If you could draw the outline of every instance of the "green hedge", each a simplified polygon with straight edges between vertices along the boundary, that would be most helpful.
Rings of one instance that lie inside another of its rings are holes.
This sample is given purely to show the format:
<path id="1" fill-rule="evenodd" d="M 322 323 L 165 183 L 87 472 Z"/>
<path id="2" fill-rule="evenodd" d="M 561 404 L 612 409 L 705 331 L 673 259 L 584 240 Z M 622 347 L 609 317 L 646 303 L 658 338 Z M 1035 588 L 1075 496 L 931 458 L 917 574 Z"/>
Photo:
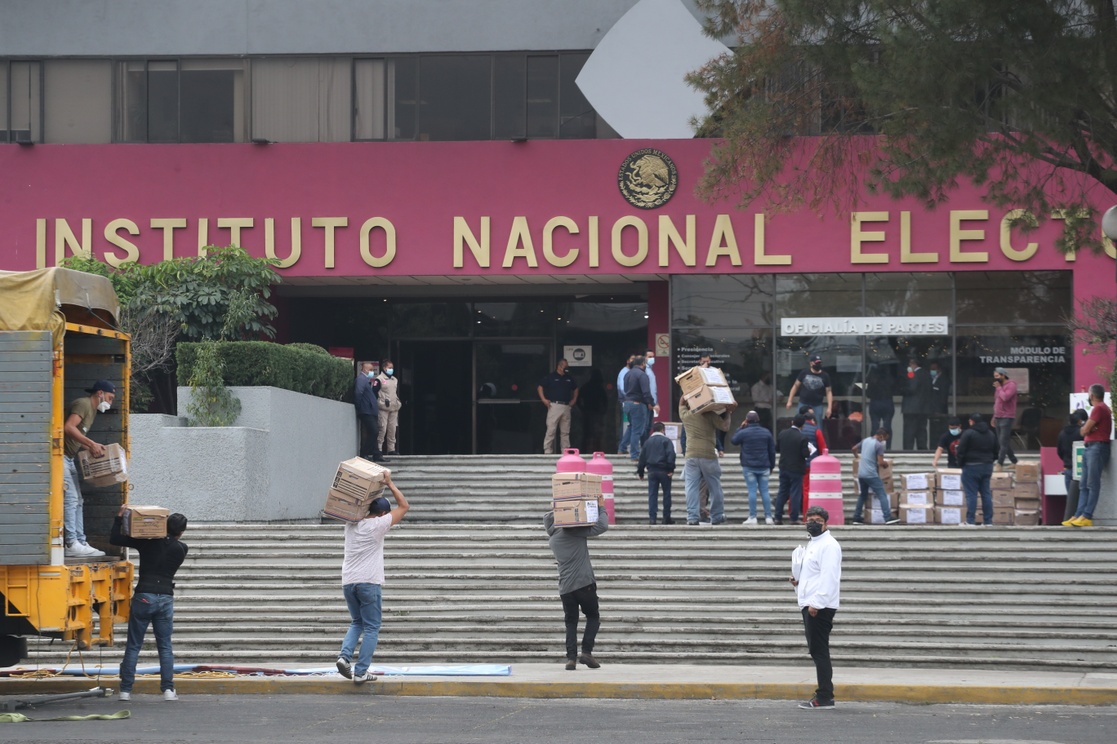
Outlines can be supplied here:
<path id="1" fill-rule="evenodd" d="M 270 386 L 340 401 L 352 386 L 354 373 L 351 362 L 331 356 L 324 349 L 308 344 L 295 344 L 285 345 L 260 341 L 218 341 L 219 353 L 225 367 L 224 382 L 230 386 Z M 182 342 L 177 345 L 177 377 L 181 384 L 190 379 L 199 346 L 196 342 Z"/>

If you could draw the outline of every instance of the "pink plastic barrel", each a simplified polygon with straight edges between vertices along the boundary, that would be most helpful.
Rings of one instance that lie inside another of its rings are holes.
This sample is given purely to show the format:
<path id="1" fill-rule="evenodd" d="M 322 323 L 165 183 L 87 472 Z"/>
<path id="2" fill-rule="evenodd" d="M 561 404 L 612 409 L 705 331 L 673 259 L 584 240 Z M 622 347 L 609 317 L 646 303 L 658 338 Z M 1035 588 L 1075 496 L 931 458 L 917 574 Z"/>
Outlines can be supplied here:
<path id="1" fill-rule="evenodd" d="M 809 504 L 825 508 L 829 515 L 828 525 L 844 525 L 844 508 L 842 494 L 841 465 L 838 459 L 828 454 L 822 454 L 811 461 L 810 470 L 811 495 Z"/>
<path id="2" fill-rule="evenodd" d="M 608 524 L 616 525 L 613 480 L 613 466 L 603 452 L 595 452 L 589 462 L 585 467 L 587 473 L 602 475 L 602 494 L 608 518 Z"/>
<path id="3" fill-rule="evenodd" d="M 555 473 L 574 472 L 586 472 L 587 468 L 586 463 L 579 453 L 579 450 L 575 448 L 563 449 L 563 455 L 557 460 Z"/>

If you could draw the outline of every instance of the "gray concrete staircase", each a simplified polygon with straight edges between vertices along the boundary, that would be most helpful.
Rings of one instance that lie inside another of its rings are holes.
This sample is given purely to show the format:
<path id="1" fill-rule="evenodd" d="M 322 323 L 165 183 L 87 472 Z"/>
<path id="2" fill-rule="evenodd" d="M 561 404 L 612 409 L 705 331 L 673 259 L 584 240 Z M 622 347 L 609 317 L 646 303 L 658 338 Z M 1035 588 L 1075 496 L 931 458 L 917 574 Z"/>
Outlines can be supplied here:
<path id="1" fill-rule="evenodd" d="M 1117 555 L 1113 530 L 1030 527 L 843 527 L 834 530 L 844 549 L 843 602 L 831 641 L 836 664 L 850 665 L 1117 671 L 1117 597 L 1110 586 Z M 381 664 L 559 661 L 563 654 L 563 628 L 554 563 L 541 525 L 554 458 L 523 456 L 504 458 L 394 458 L 396 480 L 413 503 L 411 514 L 387 537 L 383 627 L 377 658 Z M 734 464 L 728 471 L 730 525 L 716 527 L 648 526 L 644 488 L 626 466 L 616 476 L 618 525 L 591 543 L 604 616 L 596 654 L 608 662 L 780 664 L 806 661 L 800 618 L 788 580 L 790 550 L 807 539 L 801 527 L 744 527 L 744 485 Z M 339 586 L 343 528 L 337 524 L 208 524 L 195 521 L 187 534 L 191 554 L 177 576 L 175 648 L 178 662 L 330 665 L 349 621 Z M 66 650 L 32 642 L 34 661 L 59 664 Z M 116 649 L 87 652 L 86 658 L 117 664 L 124 635 L 122 627 Z M 140 663 L 156 663 L 149 642 Z M 926 464 L 922 462 L 896 463 L 901 472 Z"/>

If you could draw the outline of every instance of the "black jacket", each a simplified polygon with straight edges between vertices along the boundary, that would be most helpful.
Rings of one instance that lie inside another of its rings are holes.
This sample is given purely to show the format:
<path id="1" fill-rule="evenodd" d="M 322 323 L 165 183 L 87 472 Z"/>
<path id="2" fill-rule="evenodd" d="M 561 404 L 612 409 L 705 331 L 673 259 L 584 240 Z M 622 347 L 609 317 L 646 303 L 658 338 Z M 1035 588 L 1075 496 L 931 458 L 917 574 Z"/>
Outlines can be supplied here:
<path id="1" fill-rule="evenodd" d="M 637 469 L 637 476 L 643 477 L 646 469 L 650 469 L 669 472 L 674 472 L 676 465 L 676 455 L 673 442 L 667 436 L 660 434 L 652 434 L 642 446 Z"/>
<path id="2" fill-rule="evenodd" d="M 139 578 L 135 588 L 135 593 L 143 593 L 173 595 L 175 574 L 187 555 L 188 546 L 177 538 L 171 537 L 144 539 L 133 538 L 122 534 L 122 518 L 118 515 L 114 520 L 110 534 L 110 544 L 132 548 L 138 551 L 140 556 Z"/>
<path id="3" fill-rule="evenodd" d="M 980 421 L 962 433 L 957 448 L 957 460 L 961 466 L 980 464 L 991 464 L 996 461 L 999 451 L 999 446 L 997 434 L 991 430 L 987 422 Z"/>
<path id="4" fill-rule="evenodd" d="M 777 441 L 777 450 L 779 454 L 779 469 L 781 473 L 798 474 L 805 474 L 807 470 L 807 463 L 810 455 L 807 437 L 797 428 L 790 427 L 779 434 Z"/>
<path id="5" fill-rule="evenodd" d="M 1073 444 L 1077 441 L 1083 441 L 1079 425 L 1068 425 L 1059 433 L 1057 441 L 1057 453 L 1063 463 L 1065 469 L 1073 469 Z"/>

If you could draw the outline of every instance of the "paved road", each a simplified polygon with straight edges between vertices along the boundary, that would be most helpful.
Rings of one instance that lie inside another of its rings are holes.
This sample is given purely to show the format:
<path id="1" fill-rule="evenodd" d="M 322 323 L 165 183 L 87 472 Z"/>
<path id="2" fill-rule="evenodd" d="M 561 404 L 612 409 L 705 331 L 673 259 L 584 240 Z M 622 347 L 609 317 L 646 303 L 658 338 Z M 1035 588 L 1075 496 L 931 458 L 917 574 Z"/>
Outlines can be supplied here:
<path id="1" fill-rule="evenodd" d="M 66 742 L 259 743 L 372 741 L 399 744 L 521 744 L 603 742 L 610 744 L 675 744 L 679 742 L 739 742 L 758 743 L 831 742 L 855 744 L 1095 744 L 1108 738 L 1117 723 L 1117 707 L 914 705 L 886 703 L 847 703 L 832 711 L 800 711 L 792 701 L 560 700 L 485 698 L 429 698 L 377 696 L 358 690 L 346 695 L 183 695 L 177 703 L 168 703 L 153 695 L 139 695 L 127 705 L 113 699 L 69 701 L 22 712 L 36 722 L 0 723 L 0 742 Z M 114 712 L 125 709 L 132 713 L 128 721 L 45 722 L 48 717 Z"/>

